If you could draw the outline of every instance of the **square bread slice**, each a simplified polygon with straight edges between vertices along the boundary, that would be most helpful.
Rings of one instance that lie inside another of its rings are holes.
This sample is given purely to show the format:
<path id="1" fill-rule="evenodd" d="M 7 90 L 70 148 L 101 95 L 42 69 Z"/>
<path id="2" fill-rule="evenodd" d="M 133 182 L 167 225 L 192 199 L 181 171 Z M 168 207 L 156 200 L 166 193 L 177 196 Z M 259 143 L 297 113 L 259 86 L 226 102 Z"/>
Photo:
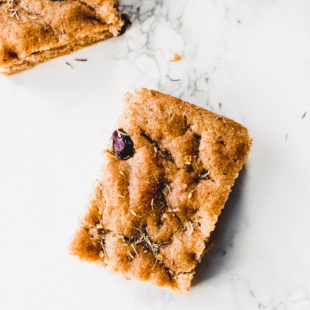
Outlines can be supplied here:
<path id="1" fill-rule="evenodd" d="M 205 109 L 153 90 L 142 89 L 133 94 L 126 94 L 125 105 L 112 136 L 111 146 L 103 152 L 103 165 L 89 202 L 88 211 L 74 237 L 70 246 L 71 253 L 83 260 L 96 263 L 114 273 L 121 274 L 124 278 L 145 281 L 159 287 L 166 287 L 181 295 L 187 295 L 198 264 L 201 260 L 208 245 L 209 239 L 236 178 L 247 158 L 252 142 L 245 127 L 227 118 L 220 116 Z"/>
<path id="2" fill-rule="evenodd" d="M 92 44 L 118 35 L 124 26 L 124 22 L 118 10 L 116 0 L 63 0 L 59 1 L 47 0 L 5 0 L 0 2 L 0 74 L 9 75 L 31 68 L 35 65 L 56 57 L 68 54 L 81 48 Z"/>

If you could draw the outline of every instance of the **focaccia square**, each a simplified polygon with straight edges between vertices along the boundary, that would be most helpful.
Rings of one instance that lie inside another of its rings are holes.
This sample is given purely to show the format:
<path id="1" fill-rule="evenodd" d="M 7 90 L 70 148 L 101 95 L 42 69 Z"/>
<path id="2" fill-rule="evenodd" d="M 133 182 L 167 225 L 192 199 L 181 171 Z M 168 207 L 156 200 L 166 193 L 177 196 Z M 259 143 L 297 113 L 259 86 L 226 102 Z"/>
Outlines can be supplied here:
<path id="1" fill-rule="evenodd" d="M 173 97 L 151 90 L 143 89 L 135 93 L 126 95 L 124 109 L 117 122 L 110 147 L 103 151 L 103 164 L 88 206 L 88 211 L 74 237 L 70 247 L 71 253 L 83 260 L 96 263 L 114 273 L 120 274 L 128 279 L 135 279 L 148 282 L 159 287 L 166 287 L 181 295 L 187 295 L 198 264 L 201 260 L 208 246 L 209 239 L 237 176 L 247 158 L 252 141 L 245 127 L 229 119 Z"/>

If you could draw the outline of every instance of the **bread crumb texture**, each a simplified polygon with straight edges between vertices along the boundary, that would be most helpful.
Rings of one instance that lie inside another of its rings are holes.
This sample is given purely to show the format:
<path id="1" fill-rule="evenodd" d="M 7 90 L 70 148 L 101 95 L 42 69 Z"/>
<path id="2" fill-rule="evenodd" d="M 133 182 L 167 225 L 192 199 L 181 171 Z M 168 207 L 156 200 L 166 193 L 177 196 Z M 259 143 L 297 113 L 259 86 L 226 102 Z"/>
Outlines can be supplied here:
<path id="1" fill-rule="evenodd" d="M 0 1 L 0 73 L 7 75 L 13 74 L 31 68 L 37 64 L 62 55 L 68 54 L 83 47 L 118 35 L 122 28 L 124 23 L 118 10 L 118 3 L 114 0 L 64 0 L 60 1 L 44 0 L 15 0 L 13 1 Z"/>
<path id="2" fill-rule="evenodd" d="M 88 211 L 73 239 L 70 247 L 71 253 L 86 261 L 93 262 L 128 279 L 135 279 L 148 282 L 159 287 L 167 287 L 181 295 L 187 295 L 197 265 L 208 247 L 209 239 L 228 196 L 242 166 L 245 162 L 251 147 L 251 140 L 245 127 L 231 120 L 176 98 L 151 90 L 143 89 L 135 93 L 126 95 L 124 108 L 115 129 L 123 129 L 131 138 L 134 143 L 135 154 L 126 161 L 112 154 L 112 148 L 103 151 L 103 165 L 89 202 Z"/>

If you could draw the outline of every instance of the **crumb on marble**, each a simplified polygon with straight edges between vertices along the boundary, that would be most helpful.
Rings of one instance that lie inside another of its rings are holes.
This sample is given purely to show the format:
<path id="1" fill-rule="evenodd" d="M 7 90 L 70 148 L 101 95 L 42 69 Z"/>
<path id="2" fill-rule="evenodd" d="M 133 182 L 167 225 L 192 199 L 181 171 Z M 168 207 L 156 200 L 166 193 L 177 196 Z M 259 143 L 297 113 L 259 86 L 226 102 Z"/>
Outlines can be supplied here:
<path id="1" fill-rule="evenodd" d="M 177 53 L 176 54 L 175 52 L 174 57 L 173 59 L 170 59 L 170 62 L 177 62 L 182 60 L 181 56 Z"/>

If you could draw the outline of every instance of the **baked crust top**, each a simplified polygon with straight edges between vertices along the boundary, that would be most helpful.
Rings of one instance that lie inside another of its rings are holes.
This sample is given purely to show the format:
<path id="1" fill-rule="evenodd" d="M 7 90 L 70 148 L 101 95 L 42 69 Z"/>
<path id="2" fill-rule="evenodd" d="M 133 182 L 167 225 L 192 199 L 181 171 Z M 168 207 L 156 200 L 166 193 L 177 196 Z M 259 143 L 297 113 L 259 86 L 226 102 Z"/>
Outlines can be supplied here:
<path id="1" fill-rule="evenodd" d="M 129 159 L 123 160 L 113 154 L 112 147 L 104 151 L 102 169 L 89 203 L 89 210 L 71 244 L 71 253 L 78 256 L 83 260 L 95 262 L 113 272 L 122 274 L 126 278 L 150 282 L 157 286 L 165 286 L 182 295 L 187 295 L 195 270 L 205 251 L 211 234 L 236 178 L 250 151 L 251 140 L 245 127 L 229 119 L 178 99 L 152 90 L 143 89 L 135 93 L 126 95 L 124 108 L 115 129 L 123 129 L 133 141 L 135 153 Z"/>
<path id="2" fill-rule="evenodd" d="M 116 36 L 124 24 L 117 9 L 117 1 L 113 0 L 64 0 L 60 1 L 42 0 L 17 0 L 11 1 L 5 0 L 0 2 L 0 66 L 7 66 L 11 63 L 15 63 L 28 57 L 45 51 L 56 50 L 76 41 L 105 32 L 109 32 L 113 35 Z"/>

